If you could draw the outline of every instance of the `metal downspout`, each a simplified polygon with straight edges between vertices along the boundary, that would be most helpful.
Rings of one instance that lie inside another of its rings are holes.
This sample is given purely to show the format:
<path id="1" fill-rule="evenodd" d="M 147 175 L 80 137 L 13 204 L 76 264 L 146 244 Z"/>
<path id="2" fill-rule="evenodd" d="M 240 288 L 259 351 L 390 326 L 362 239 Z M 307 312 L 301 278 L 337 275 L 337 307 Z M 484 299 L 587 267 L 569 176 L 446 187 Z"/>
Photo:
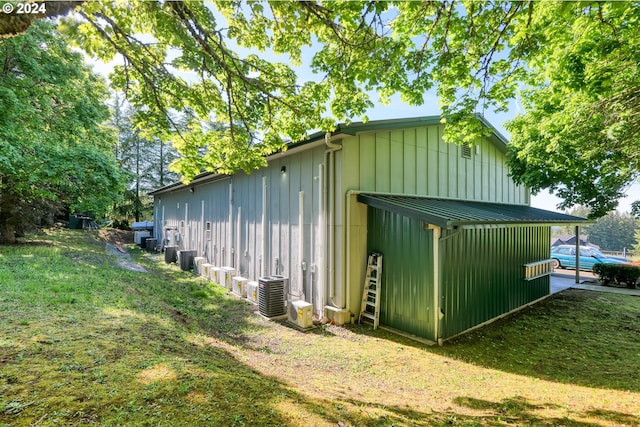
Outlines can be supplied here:
<path id="1" fill-rule="evenodd" d="M 205 205 L 205 201 L 201 199 L 201 214 L 199 232 L 198 234 L 202 234 L 200 241 L 202 242 L 201 248 L 202 248 L 201 256 L 206 256 L 207 251 L 206 250 L 206 240 L 204 235 L 205 225 L 204 219 Z"/>
<path id="2" fill-rule="evenodd" d="M 238 275 L 242 275 L 241 269 L 242 265 L 241 261 L 242 253 L 242 244 L 241 240 L 242 232 L 241 234 L 242 216 L 242 208 L 240 205 L 237 209 L 236 232 L 236 240 L 235 249 L 234 253 L 237 253 L 237 257 L 234 256 L 232 267 L 236 269 Z"/>
<path id="3" fill-rule="evenodd" d="M 266 213 L 267 207 L 267 177 L 263 175 L 262 182 L 263 189 L 262 196 L 262 244 L 261 267 L 261 276 L 266 276 L 267 274 L 266 266 L 267 258 L 267 223 L 266 221 L 267 217 Z"/>
<path id="4" fill-rule="evenodd" d="M 326 288 L 325 284 L 326 270 L 326 240 L 327 236 L 326 209 L 326 200 L 327 194 L 325 182 L 325 164 L 321 163 L 318 167 L 319 171 L 319 222 L 319 228 L 318 232 L 319 240 L 319 250 L 320 258 L 317 270 L 318 277 L 316 278 L 321 308 L 325 306 L 326 302 Z"/>
<path id="5" fill-rule="evenodd" d="M 429 224 L 429 228 L 433 231 L 433 266 L 434 298 L 434 341 L 441 345 L 442 345 L 442 341 L 440 331 L 440 321 L 443 316 L 440 305 L 440 249 L 441 227 Z"/>
<path id="6" fill-rule="evenodd" d="M 362 191 L 354 190 L 348 190 L 346 198 L 347 207 L 346 230 L 346 242 L 345 257 L 348 257 L 351 253 L 351 222 L 352 208 L 351 197 L 360 193 Z M 345 308 L 350 309 L 350 304 L 351 300 L 350 296 L 350 292 L 348 292 L 347 282 L 351 276 L 351 263 L 349 259 L 347 259 L 346 266 L 346 276 L 344 280 L 344 291 L 346 294 L 346 307 L 342 307 Z"/>
<path id="7" fill-rule="evenodd" d="M 228 266 L 232 266 L 233 260 L 233 215 L 233 181 L 229 185 L 229 215 L 228 226 L 227 231 L 228 229 L 227 244 L 227 259 L 226 261 Z"/>
<path id="8" fill-rule="evenodd" d="M 165 206 L 166 205 L 162 204 L 162 213 L 160 227 L 157 227 L 161 234 L 163 232 L 160 230 L 163 230 L 165 225 Z M 161 242 L 163 241 L 164 237 L 163 235 L 157 237 Z M 161 244 L 162 249 L 164 246 L 164 244 L 162 242 Z"/>
<path id="9" fill-rule="evenodd" d="M 299 298 L 306 301 L 305 294 L 304 280 L 305 276 L 306 268 L 306 264 L 304 261 L 304 245 L 305 241 L 304 239 L 305 235 L 304 230 L 304 191 L 300 191 L 299 194 L 299 245 L 298 243 L 299 269 L 298 271 L 299 275 L 299 282 L 298 280 L 299 289 L 297 289 Z"/>
<path id="10" fill-rule="evenodd" d="M 188 215 L 188 208 L 189 206 L 188 201 L 185 205 L 184 227 L 184 236 L 182 236 L 182 250 L 188 250 L 190 233 L 189 234 L 190 228 L 189 230 Z"/>
<path id="11" fill-rule="evenodd" d="M 330 302 L 333 306 L 338 307 L 335 301 L 335 216 L 335 152 L 343 148 L 338 144 L 334 144 L 330 141 L 331 137 L 331 133 L 325 133 L 325 143 L 328 148 L 325 152 L 326 156 L 325 163 L 328 163 L 328 177 L 327 181 L 329 198 L 328 201 L 329 226 L 327 231 L 328 237 L 328 248 L 329 252 L 328 261 L 328 270 L 329 298 Z"/>
<path id="12" fill-rule="evenodd" d="M 578 284 L 580 283 L 580 262 L 579 264 L 580 258 L 580 236 L 579 234 L 580 228 L 577 224 L 575 227 L 576 242 L 575 245 L 575 283 Z"/>

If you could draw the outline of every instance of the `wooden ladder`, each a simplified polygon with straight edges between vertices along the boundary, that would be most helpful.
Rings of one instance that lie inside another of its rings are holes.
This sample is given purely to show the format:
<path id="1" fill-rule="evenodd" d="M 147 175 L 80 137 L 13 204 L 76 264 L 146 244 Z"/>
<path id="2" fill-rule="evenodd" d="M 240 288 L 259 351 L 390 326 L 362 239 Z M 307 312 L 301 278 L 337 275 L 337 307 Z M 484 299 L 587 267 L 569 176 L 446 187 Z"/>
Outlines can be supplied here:
<path id="1" fill-rule="evenodd" d="M 359 323 L 361 323 L 363 318 L 372 319 L 375 330 L 379 325 L 380 299 L 381 283 L 380 283 L 382 271 L 382 254 L 376 253 L 372 253 L 368 257 L 365 280 L 360 312 Z"/>

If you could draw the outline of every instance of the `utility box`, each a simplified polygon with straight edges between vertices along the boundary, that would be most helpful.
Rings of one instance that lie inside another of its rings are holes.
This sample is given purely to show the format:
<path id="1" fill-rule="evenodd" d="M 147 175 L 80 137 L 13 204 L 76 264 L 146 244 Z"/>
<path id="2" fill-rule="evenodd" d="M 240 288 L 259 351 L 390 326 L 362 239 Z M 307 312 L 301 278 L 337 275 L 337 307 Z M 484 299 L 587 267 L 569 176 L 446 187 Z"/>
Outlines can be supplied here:
<path id="1" fill-rule="evenodd" d="M 145 249 L 150 252 L 155 252 L 157 245 L 157 239 L 155 238 L 147 238 L 146 241 L 146 245 Z"/>
<path id="2" fill-rule="evenodd" d="M 141 249 L 146 249 L 146 241 L 152 237 L 149 236 L 144 236 L 140 238 L 140 242 L 139 245 Z"/>
<path id="3" fill-rule="evenodd" d="M 135 244 L 140 245 L 141 245 L 142 239 L 144 237 L 150 237 L 151 235 L 150 231 L 146 230 L 141 230 L 143 231 L 135 231 L 134 234 L 134 240 Z"/>
<path id="4" fill-rule="evenodd" d="M 223 278 L 224 278 L 222 274 L 221 275 L 222 269 L 219 267 L 214 267 L 213 265 L 210 269 L 210 277 L 212 281 L 222 286 L 225 286 L 222 282 Z"/>
<path id="5" fill-rule="evenodd" d="M 296 301 L 290 301 L 288 307 L 288 321 L 294 325 L 298 327 L 304 329 L 313 327 L 312 310 L 312 305 L 302 300 Z"/>
<path id="6" fill-rule="evenodd" d="M 208 263 L 204 263 L 202 264 L 201 265 L 201 276 L 206 278 L 207 280 L 211 280 L 211 273 L 212 265 Z"/>
<path id="7" fill-rule="evenodd" d="M 200 275 L 204 275 L 202 269 L 202 265 L 206 263 L 206 258 L 202 257 L 195 257 L 194 260 L 194 270 L 195 274 Z"/>
<path id="8" fill-rule="evenodd" d="M 285 289 L 288 279 L 283 276 L 264 276 L 259 279 L 258 298 L 258 304 L 260 313 L 266 317 L 272 317 L 281 316 L 286 314 L 285 303 Z"/>

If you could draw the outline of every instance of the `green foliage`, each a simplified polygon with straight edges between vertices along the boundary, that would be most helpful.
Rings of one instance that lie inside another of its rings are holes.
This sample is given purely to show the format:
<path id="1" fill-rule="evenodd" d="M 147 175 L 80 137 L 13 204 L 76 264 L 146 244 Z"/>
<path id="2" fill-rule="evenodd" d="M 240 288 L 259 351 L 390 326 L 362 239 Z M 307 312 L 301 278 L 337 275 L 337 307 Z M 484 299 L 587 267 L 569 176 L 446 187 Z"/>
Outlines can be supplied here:
<path id="1" fill-rule="evenodd" d="M 637 281 L 640 277 L 640 267 L 632 265 L 608 264 L 601 263 L 593 265 L 593 272 L 602 280 L 605 285 L 613 283 L 616 284 L 626 284 L 627 287 L 635 289 Z"/>
<path id="2" fill-rule="evenodd" d="M 134 117 L 143 113 L 129 105 L 116 93 L 111 106 L 111 119 L 108 124 L 117 136 L 117 143 L 114 148 L 116 158 L 120 166 L 126 171 L 127 187 L 120 202 L 115 204 L 111 216 L 118 227 L 126 228 L 131 220 L 139 221 L 143 219 L 151 219 L 153 215 L 153 207 L 151 199 L 147 193 L 177 180 L 178 176 L 168 170 L 168 166 L 179 157 L 171 144 L 153 136 L 146 137 L 145 131 L 134 126 Z"/>
<path id="3" fill-rule="evenodd" d="M 621 251 L 626 248 L 628 250 L 636 246 L 638 239 L 637 230 L 639 231 L 637 219 L 631 214 L 613 211 L 596 220 L 593 224 L 580 226 L 580 235 L 588 237 L 588 242 L 598 245 L 602 250 Z M 553 231 L 553 236 L 566 235 L 575 235 L 575 226 L 562 226 Z M 587 217 L 591 214 L 589 208 L 580 205 L 569 211 L 569 214 L 581 217 Z"/>
<path id="4" fill-rule="evenodd" d="M 446 136 L 450 141 L 471 142 L 486 131 L 474 114 L 491 106 L 503 110 L 513 95 L 522 69 L 512 65 L 520 51 L 507 49 L 516 33 L 518 18 L 527 14 L 530 4 L 512 2 L 484 3 L 468 2 L 260 2 L 220 1 L 208 6 L 198 1 L 161 2 L 134 1 L 124 7 L 118 3 L 85 3 L 80 10 L 82 19 L 67 19 L 62 26 L 65 33 L 88 53 L 104 60 L 110 60 L 119 52 L 126 60 L 111 77 L 114 85 L 124 90 L 134 106 L 147 106 L 145 125 L 158 133 L 169 132 L 183 157 L 176 166 L 187 181 L 202 170 L 229 172 L 239 169 L 249 170 L 264 164 L 263 156 L 285 148 L 284 140 L 302 140 L 312 128 L 331 132 L 336 122 L 362 118 L 373 104 L 370 93 L 376 89 L 383 104 L 396 94 L 411 104 L 423 104 L 426 91 L 436 87 L 447 119 Z M 177 132 L 170 112 L 193 110 L 197 119 L 189 131 Z M 220 132 L 208 132 L 199 125 L 210 120 L 225 123 L 226 127 Z M 311 75 L 297 75 L 298 66 L 305 64 L 311 71 Z M 189 155 L 194 148 L 208 150 L 206 157 Z"/>
<path id="5" fill-rule="evenodd" d="M 164 140 L 171 139 L 184 157 L 175 166 L 187 181 L 203 170 L 221 172 L 246 171 L 264 164 L 264 155 L 283 149 L 285 139 L 300 140 L 313 128 L 331 132 L 336 122 L 366 117 L 374 90 L 384 104 L 394 93 L 413 105 L 423 104 L 426 91 L 436 89 L 446 124 L 444 138 L 452 143 L 473 142 L 486 131 L 475 114 L 489 110 L 504 111 L 518 92 L 526 112 L 507 125 L 513 137 L 509 165 L 513 178 L 537 191 L 549 187 L 570 206 L 579 203 L 589 206 L 594 217 L 602 216 L 615 206 L 625 187 L 638 176 L 637 153 L 640 124 L 639 67 L 640 38 L 637 33 L 640 10 L 633 2 L 483 2 L 450 0 L 434 2 L 282 2 L 278 1 L 154 2 L 139 0 L 128 2 L 89 2 L 82 4 L 78 17 L 68 18 L 60 28 L 89 54 L 108 62 L 118 53 L 125 59 L 112 76 L 112 84 L 124 91 L 135 107 L 145 107 L 144 126 Z M 171 114 L 189 109 L 195 116 L 188 129 L 180 131 Z M 212 133 L 201 124 L 211 121 L 225 123 L 224 128 Z M 206 156 L 192 156 L 193 151 L 207 150 Z M 298 72 L 303 64 L 312 74 Z"/>
<path id="6" fill-rule="evenodd" d="M 629 214 L 620 214 L 616 210 L 598 219 L 588 230 L 589 242 L 597 245 L 602 249 L 619 251 L 625 249 L 630 249 L 637 243 L 635 233 L 638 225 L 636 218 Z"/>
<path id="7" fill-rule="evenodd" d="M 580 203 L 590 207 L 592 217 L 600 217 L 615 208 L 627 185 L 636 179 L 639 172 L 636 148 L 640 142 L 640 119 L 637 114 L 640 103 L 638 92 L 640 85 L 640 39 L 636 30 L 640 14 L 640 10 L 633 3 L 575 3 L 536 8 L 527 31 L 528 36 L 537 36 L 537 53 L 531 56 L 529 64 L 532 68 L 528 82 L 531 87 L 523 92 L 522 100 L 527 112 L 506 125 L 512 136 L 510 151 L 510 166 L 514 179 L 531 187 L 534 192 L 547 188 L 553 189 L 564 200 L 562 207 Z"/>
<path id="8" fill-rule="evenodd" d="M 562 225 L 564 226 L 552 227 L 552 237 L 557 237 L 563 235 L 575 235 L 575 225 Z M 588 207 L 580 205 L 578 205 L 568 211 L 568 214 L 579 217 L 586 218 L 588 217 L 590 212 Z M 588 237 L 591 225 L 580 225 L 580 233 L 582 236 L 587 235 Z"/>
<path id="9" fill-rule="evenodd" d="M 4 66 L 0 73 L 0 166 L 0 240 L 14 240 L 14 233 L 44 221 L 48 221 L 57 209 L 64 207 L 80 211 L 91 211 L 97 214 L 104 212 L 111 206 L 121 187 L 121 175 L 111 151 L 112 135 L 101 124 L 108 116 L 108 110 L 102 101 L 107 97 L 104 83 L 84 65 L 80 55 L 69 48 L 49 23 L 37 22 L 25 34 L 0 41 L 0 61 Z"/>

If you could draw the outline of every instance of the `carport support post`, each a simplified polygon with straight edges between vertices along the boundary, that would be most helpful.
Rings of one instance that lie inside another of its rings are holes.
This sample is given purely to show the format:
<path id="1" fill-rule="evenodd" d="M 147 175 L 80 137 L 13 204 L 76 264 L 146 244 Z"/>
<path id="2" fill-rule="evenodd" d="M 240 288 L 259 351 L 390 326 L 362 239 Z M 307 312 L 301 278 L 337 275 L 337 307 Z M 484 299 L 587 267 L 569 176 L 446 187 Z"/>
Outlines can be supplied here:
<path id="1" fill-rule="evenodd" d="M 577 224 L 575 227 L 576 242 L 575 245 L 575 254 L 576 258 L 575 267 L 575 283 L 578 284 L 580 283 L 580 278 L 579 271 L 580 267 L 579 263 L 580 245 L 580 239 L 579 228 L 580 228 Z"/>
<path id="2" fill-rule="evenodd" d="M 443 341 L 440 337 L 440 327 L 439 327 L 441 318 L 440 297 L 440 271 L 439 267 L 440 261 L 439 253 L 440 249 L 441 227 L 430 224 L 426 224 L 426 228 L 433 231 L 433 278 L 434 300 L 434 342 L 441 346 Z"/>

